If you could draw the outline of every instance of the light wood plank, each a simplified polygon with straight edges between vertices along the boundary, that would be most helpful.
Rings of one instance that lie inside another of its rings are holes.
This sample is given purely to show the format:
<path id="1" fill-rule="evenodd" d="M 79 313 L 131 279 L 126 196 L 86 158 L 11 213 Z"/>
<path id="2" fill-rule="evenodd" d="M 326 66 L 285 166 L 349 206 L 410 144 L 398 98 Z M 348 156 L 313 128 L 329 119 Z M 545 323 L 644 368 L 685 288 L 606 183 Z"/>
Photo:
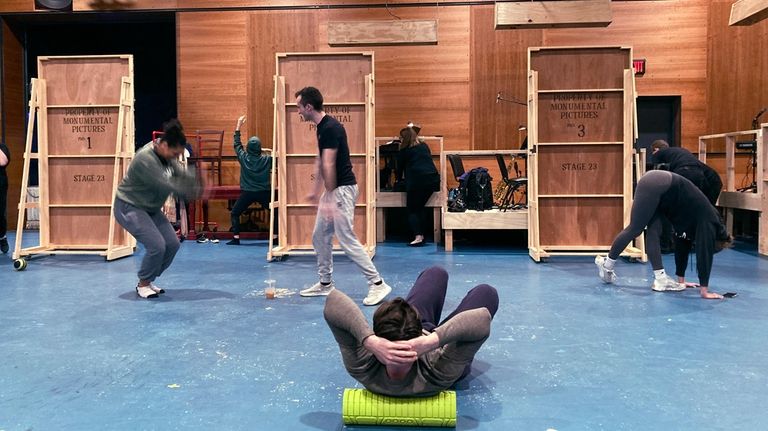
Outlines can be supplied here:
<path id="1" fill-rule="evenodd" d="M 729 26 L 746 26 L 754 24 L 768 17 L 768 0 L 739 0 L 732 4 L 729 22 Z"/>
<path id="2" fill-rule="evenodd" d="M 328 45 L 383 45 L 406 44 L 438 44 L 438 20 L 383 20 L 381 21 L 340 21 L 328 23 Z"/>
<path id="3" fill-rule="evenodd" d="M 571 27 L 607 27 L 612 21 L 611 0 L 584 0 L 582 1 L 552 1 L 520 2 L 497 2 L 495 10 L 495 29 L 501 29 Z"/>

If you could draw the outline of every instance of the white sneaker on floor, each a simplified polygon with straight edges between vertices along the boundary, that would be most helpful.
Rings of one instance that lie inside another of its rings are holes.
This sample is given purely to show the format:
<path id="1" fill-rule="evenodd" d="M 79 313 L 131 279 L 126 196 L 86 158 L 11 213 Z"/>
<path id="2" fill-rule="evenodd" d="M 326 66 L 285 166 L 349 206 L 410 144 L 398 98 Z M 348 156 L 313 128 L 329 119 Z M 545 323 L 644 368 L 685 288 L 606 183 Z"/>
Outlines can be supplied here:
<path id="1" fill-rule="evenodd" d="M 166 291 L 162 288 L 156 285 L 152 282 L 151 281 L 149 286 L 154 292 L 158 294 L 162 294 Z"/>
<path id="2" fill-rule="evenodd" d="M 306 297 L 323 296 L 327 296 L 335 288 L 335 284 L 332 280 L 331 283 L 326 285 L 322 284 L 319 282 L 308 288 L 300 291 L 300 296 Z"/>
<path id="3" fill-rule="evenodd" d="M 363 304 L 369 306 L 376 305 L 383 301 L 388 294 L 392 291 L 392 288 L 383 281 L 379 285 L 373 284 L 370 285 L 368 295 L 363 300 Z"/>
<path id="4" fill-rule="evenodd" d="M 606 257 L 599 255 L 595 257 L 595 263 L 598 268 L 598 273 L 601 280 L 605 283 L 611 284 L 615 282 L 617 278 L 615 272 L 612 270 L 605 268 L 605 263 Z"/>
<path id="5" fill-rule="evenodd" d="M 142 298 L 146 299 L 149 298 L 156 298 L 158 297 L 158 293 L 157 293 L 149 286 L 137 286 L 136 289 L 137 294 Z"/>
<path id="6" fill-rule="evenodd" d="M 654 279 L 652 286 L 652 290 L 661 292 L 664 291 L 682 291 L 686 289 L 685 283 L 679 283 L 669 276 L 665 275 L 662 279 Z"/>

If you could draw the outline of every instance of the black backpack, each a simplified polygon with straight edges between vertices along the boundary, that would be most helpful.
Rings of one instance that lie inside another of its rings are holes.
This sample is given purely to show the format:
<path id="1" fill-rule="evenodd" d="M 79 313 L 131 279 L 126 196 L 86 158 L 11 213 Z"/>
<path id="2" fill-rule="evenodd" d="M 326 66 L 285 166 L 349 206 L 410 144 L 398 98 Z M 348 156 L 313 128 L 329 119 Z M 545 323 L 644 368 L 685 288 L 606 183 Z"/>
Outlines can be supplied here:
<path id="1" fill-rule="evenodd" d="M 464 189 L 465 203 L 467 209 L 481 211 L 488 210 L 493 207 L 493 199 L 492 178 L 489 174 L 487 168 L 481 167 L 476 167 L 465 174 L 461 184 Z"/>

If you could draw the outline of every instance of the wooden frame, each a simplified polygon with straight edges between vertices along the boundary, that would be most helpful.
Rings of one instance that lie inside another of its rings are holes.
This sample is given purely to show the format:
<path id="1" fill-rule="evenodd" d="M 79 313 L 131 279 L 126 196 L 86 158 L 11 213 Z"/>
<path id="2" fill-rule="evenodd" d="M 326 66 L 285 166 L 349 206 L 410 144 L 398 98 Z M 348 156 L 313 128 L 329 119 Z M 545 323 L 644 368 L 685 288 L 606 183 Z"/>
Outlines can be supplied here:
<path id="1" fill-rule="evenodd" d="M 314 164 L 318 153 L 315 124 L 306 124 L 296 113 L 294 93 L 305 86 L 315 86 L 323 93 L 326 114 L 336 116 L 345 125 L 350 149 L 350 156 L 360 192 L 355 208 L 355 230 L 359 240 L 371 257 L 375 254 L 376 221 L 375 216 L 375 152 L 374 143 L 375 117 L 374 60 L 372 52 L 316 52 L 312 53 L 277 53 L 276 60 L 274 111 L 274 142 L 272 178 L 272 203 L 270 211 L 270 236 L 267 260 L 293 255 L 315 255 L 311 240 L 316 216 L 316 206 L 303 202 L 313 181 Z M 274 238 L 274 218 L 278 214 L 279 232 L 276 245 Z M 334 252 L 340 252 L 339 246 L 334 246 Z"/>
<path id="2" fill-rule="evenodd" d="M 496 208 L 484 211 L 468 210 L 464 212 L 449 212 L 447 204 L 448 176 L 446 169 L 446 163 L 447 155 L 457 155 L 461 156 L 466 167 L 466 160 L 473 158 L 493 158 L 497 155 L 519 155 L 526 154 L 526 150 L 477 150 L 473 151 L 442 151 L 441 156 L 441 165 L 443 169 L 441 173 L 441 194 L 447 198 L 442 200 L 442 226 L 445 233 L 445 252 L 453 252 L 453 230 L 491 229 L 528 229 L 528 209 L 510 210 L 501 210 Z M 494 159 L 491 163 L 497 163 Z M 472 169 L 467 166 L 467 170 Z"/>
<path id="3" fill-rule="evenodd" d="M 701 136 L 699 138 L 699 160 L 707 164 L 708 151 L 713 145 L 713 141 L 724 139 L 725 161 L 724 189 L 720 194 L 717 204 L 725 209 L 725 218 L 726 228 L 729 233 L 733 232 L 734 209 L 739 209 L 760 212 L 759 223 L 759 229 L 758 252 L 763 255 L 768 255 L 768 198 L 765 193 L 768 189 L 768 161 L 765 148 L 768 131 L 768 123 L 763 123 L 759 129 Z M 736 167 L 738 156 L 746 153 L 736 151 L 736 143 L 738 138 L 746 138 L 755 142 L 755 150 L 756 166 L 754 171 L 755 191 L 739 191 L 736 184 Z"/>
<path id="4" fill-rule="evenodd" d="M 383 242 L 386 237 L 385 227 L 386 221 L 385 208 L 402 208 L 406 207 L 406 192 L 381 191 L 380 177 L 377 173 L 376 177 L 376 227 L 377 225 L 376 238 L 377 242 Z M 433 193 L 424 207 L 433 208 L 433 236 L 435 244 L 439 245 L 441 238 L 441 220 L 442 222 L 441 212 L 445 199 L 444 189 L 441 187 L 439 191 Z M 443 136 L 419 136 L 419 138 L 428 144 L 432 153 L 433 159 L 436 158 L 436 166 L 441 175 L 445 175 L 443 167 L 444 159 L 441 155 L 443 151 Z M 380 170 L 379 147 L 392 140 L 392 138 L 384 137 L 375 137 L 376 155 L 375 166 Z"/>
<path id="5" fill-rule="evenodd" d="M 32 79 L 30 103 L 30 118 L 28 122 L 14 259 L 18 260 L 34 254 L 98 254 L 110 260 L 133 254 L 136 243 L 134 238 L 117 224 L 112 214 L 116 190 L 134 154 L 134 132 L 133 57 L 129 55 L 38 57 L 38 79 Z M 27 208 L 38 208 L 40 215 L 39 246 L 22 248 L 24 219 Z M 31 159 L 38 159 L 40 200 L 36 203 L 26 202 Z M 32 152 L 32 137 L 37 125 L 38 152 Z"/>
<path id="6" fill-rule="evenodd" d="M 593 255 L 609 250 L 613 238 L 629 221 L 633 191 L 633 144 L 636 132 L 635 90 L 631 48 L 614 46 L 593 47 L 561 47 L 529 48 L 528 64 L 529 214 L 529 254 L 536 261 L 555 255 Z M 647 258 L 642 247 L 633 245 L 624 250 L 623 255 L 643 261 Z"/>

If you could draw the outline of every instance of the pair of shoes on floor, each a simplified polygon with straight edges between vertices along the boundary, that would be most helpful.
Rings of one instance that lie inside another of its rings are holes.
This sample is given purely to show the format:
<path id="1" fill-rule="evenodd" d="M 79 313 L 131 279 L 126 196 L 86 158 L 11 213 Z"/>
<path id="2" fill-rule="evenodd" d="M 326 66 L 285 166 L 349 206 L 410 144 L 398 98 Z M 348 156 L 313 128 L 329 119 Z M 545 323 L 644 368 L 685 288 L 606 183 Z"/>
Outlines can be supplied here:
<path id="1" fill-rule="evenodd" d="M 8 241 L 6 237 L 5 237 L 1 239 L 0 240 L 0 251 L 4 254 L 8 252 L 9 250 L 9 245 Z"/>
<path id="2" fill-rule="evenodd" d="M 684 283 L 680 283 L 675 280 L 668 275 L 664 275 L 664 277 L 660 279 L 654 279 L 653 283 L 651 287 L 653 291 L 663 292 L 664 291 L 682 291 L 686 289 L 686 285 Z"/>
<path id="3" fill-rule="evenodd" d="M 157 298 L 161 294 L 165 293 L 165 290 L 151 282 L 148 286 L 136 286 L 136 291 L 139 297 L 146 299 L 151 298 Z"/>
<path id="4" fill-rule="evenodd" d="M 383 281 L 379 285 L 371 284 L 367 296 L 363 299 L 363 304 L 371 306 L 376 305 L 383 301 L 386 296 L 392 291 L 392 288 Z M 328 284 L 323 284 L 319 282 L 308 288 L 300 291 L 300 296 L 307 297 L 322 296 L 326 296 L 335 289 L 335 285 L 333 281 Z"/>
<path id="5" fill-rule="evenodd" d="M 214 238 L 210 239 L 210 240 L 204 236 L 200 236 L 196 241 L 198 243 L 209 243 L 207 242 L 213 243 L 215 244 L 220 242 L 218 239 Z"/>
<path id="6" fill-rule="evenodd" d="M 368 294 L 363 300 L 363 304 L 369 306 L 373 306 L 381 303 L 392 290 L 392 288 L 382 280 L 380 284 L 369 284 L 369 290 Z"/>
<path id="7" fill-rule="evenodd" d="M 326 296 L 335 289 L 335 285 L 332 280 L 329 284 L 325 284 L 318 282 L 306 289 L 300 291 L 300 296 L 307 297 L 322 296 Z"/>
<path id="8" fill-rule="evenodd" d="M 601 280 L 605 283 L 610 284 L 616 281 L 617 277 L 614 271 L 605 267 L 605 262 L 607 257 L 599 255 L 595 257 L 595 263 L 598 268 L 598 274 Z"/>

